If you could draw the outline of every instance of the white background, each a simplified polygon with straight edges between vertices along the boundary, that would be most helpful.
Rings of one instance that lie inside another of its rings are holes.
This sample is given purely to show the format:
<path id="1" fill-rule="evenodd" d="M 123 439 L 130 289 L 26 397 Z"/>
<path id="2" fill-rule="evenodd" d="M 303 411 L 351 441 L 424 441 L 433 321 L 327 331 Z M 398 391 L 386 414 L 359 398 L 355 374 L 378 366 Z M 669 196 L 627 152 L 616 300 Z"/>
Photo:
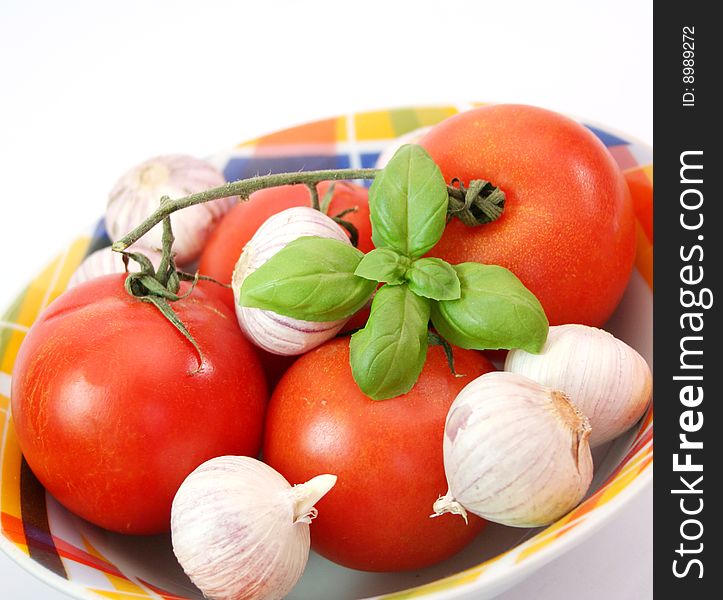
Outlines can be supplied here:
<path id="1" fill-rule="evenodd" d="M 158 153 L 179 152 L 202 156 L 272 130 L 342 113 L 394 106 L 472 101 L 520 102 L 538 105 L 600 122 L 652 145 L 652 0 L 590 2 L 568 1 L 383 1 L 347 2 L 131 0 L 98 2 L 82 1 L 3 0 L 0 4 L 0 308 L 4 308 L 49 258 L 102 213 L 108 190 L 119 175 L 131 165 Z M 506 599 L 641 599 L 652 598 L 652 495 L 649 489 L 592 538 L 500 598 Z M 60 599 L 64 596 L 35 580 L 0 553 L 0 598 L 11 600 Z"/>

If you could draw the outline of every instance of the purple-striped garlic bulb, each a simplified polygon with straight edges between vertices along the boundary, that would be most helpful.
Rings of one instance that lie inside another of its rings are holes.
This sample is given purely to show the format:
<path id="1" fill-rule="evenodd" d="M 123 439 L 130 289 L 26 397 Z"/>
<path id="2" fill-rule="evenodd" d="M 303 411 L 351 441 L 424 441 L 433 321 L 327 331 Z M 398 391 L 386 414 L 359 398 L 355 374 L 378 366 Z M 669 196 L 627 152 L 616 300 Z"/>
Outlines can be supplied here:
<path id="1" fill-rule="evenodd" d="M 645 359 L 634 349 L 604 330 L 579 324 L 566 324 L 550 327 L 545 345 L 539 354 L 532 354 L 520 349 L 511 350 L 506 358 L 505 370 L 523 375 L 541 384 L 562 391 L 589 418 L 592 429 L 590 445 L 594 448 L 620 435 L 634 425 L 644 414 L 650 402 L 652 393 L 652 373 Z"/>
<path id="2" fill-rule="evenodd" d="M 588 440 L 591 430 L 588 420 L 568 399 L 563 393 L 543 386 L 523 376 L 507 372 L 492 372 L 479 377 L 462 389 L 451 406 L 447 416 L 443 441 L 444 466 L 449 490 L 433 504 L 435 516 L 448 512 L 466 517 L 467 510 L 489 521 L 517 527 L 534 527 L 546 525 L 560 518 L 580 502 L 589 488 L 593 473 L 593 463 Z"/>
<path id="3" fill-rule="evenodd" d="M 112 241 L 117 241 L 142 222 L 159 207 L 161 198 L 165 196 L 176 199 L 224 185 L 226 181 L 222 173 L 204 160 L 184 155 L 165 155 L 150 159 L 132 168 L 121 177 L 110 192 L 105 218 L 107 232 Z M 224 198 L 185 208 L 172 214 L 171 221 L 175 239 L 174 248 L 177 263 L 181 265 L 188 264 L 198 258 L 213 228 L 234 202 L 236 198 Z M 142 248 L 161 250 L 162 225 L 158 224 L 131 247 L 131 251 Z"/>
<path id="4" fill-rule="evenodd" d="M 114 251 L 109 247 L 105 247 L 94 252 L 85 258 L 70 278 L 67 287 L 69 289 L 86 281 L 105 275 L 117 273 L 124 273 L 126 270 L 122 254 Z M 153 250 L 144 249 L 142 253 L 149 259 L 155 268 L 159 266 L 161 259 L 161 254 Z M 140 266 L 134 260 L 129 260 L 128 267 L 128 272 L 136 272 L 140 271 Z"/>
<path id="5" fill-rule="evenodd" d="M 182 483 L 173 500 L 171 514 L 171 533 L 173 550 L 181 566 L 196 586 L 211 600 L 279 600 L 286 597 L 301 576 L 307 564 L 310 545 L 309 525 L 318 512 L 314 505 L 335 485 L 337 477 L 329 474 L 319 475 L 300 485 L 291 486 L 282 475 L 266 464 L 253 458 L 242 456 L 222 456 L 208 460 L 193 471 Z"/>
<path id="6" fill-rule="evenodd" d="M 240 327 L 250 341 L 270 353 L 288 356 L 302 354 L 335 336 L 348 319 L 325 322 L 314 322 L 290 318 L 268 310 L 239 306 L 238 299 L 243 280 L 266 262 L 289 243 L 301 237 L 310 236 L 335 239 L 351 245 L 346 231 L 328 216 L 310 207 L 293 207 L 273 215 L 262 224 L 245 247 L 235 267 L 232 278 L 232 286 L 236 302 L 236 313 Z"/>

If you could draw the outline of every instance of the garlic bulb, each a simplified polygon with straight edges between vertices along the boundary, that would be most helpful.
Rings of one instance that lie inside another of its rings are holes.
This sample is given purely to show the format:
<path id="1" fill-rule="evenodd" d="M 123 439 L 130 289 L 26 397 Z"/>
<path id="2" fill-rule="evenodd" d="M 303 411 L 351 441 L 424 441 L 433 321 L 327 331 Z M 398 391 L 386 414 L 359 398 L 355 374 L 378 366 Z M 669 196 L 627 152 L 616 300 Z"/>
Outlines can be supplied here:
<path id="1" fill-rule="evenodd" d="M 431 130 L 432 126 L 424 126 L 410 131 L 392 140 L 390 144 L 384 148 L 378 157 L 375 163 L 375 168 L 379 169 L 384 168 L 400 147 L 406 144 L 416 144 Z"/>
<path id="2" fill-rule="evenodd" d="M 577 407 L 589 418 L 592 428 L 590 443 L 592 448 L 620 435 L 641 418 L 651 400 L 652 384 L 652 374 L 646 362 L 634 349 L 604 330 L 577 324 L 550 327 L 547 341 L 541 353 L 536 355 L 520 350 L 513 350 L 508 354 L 505 364 L 505 370 L 526 376 L 544 385 L 564 392 Z"/>
<path id="3" fill-rule="evenodd" d="M 134 167 L 123 175 L 110 192 L 105 218 L 107 231 L 111 240 L 116 241 L 137 226 L 155 210 L 159 207 L 161 197 L 166 196 L 175 199 L 223 185 L 226 181 L 222 173 L 205 161 L 185 155 L 167 155 L 150 159 Z M 174 248 L 178 264 L 187 264 L 198 258 L 213 227 L 228 210 L 235 199 L 226 198 L 192 206 L 176 212 L 170 217 L 175 238 Z M 139 247 L 161 249 L 162 227 L 159 223 L 131 248 Z"/>
<path id="4" fill-rule="evenodd" d="M 593 467 L 588 441 L 590 426 L 584 415 L 560 392 L 552 390 L 519 375 L 505 372 L 492 372 L 475 379 L 460 392 L 450 408 L 446 421 L 443 445 L 445 470 L 449 491 L 434 503 L 435 515 L 451 512 L 466 517 L 467 510 L 490 521 L 518 527 L 542 526 L 557 520 L 580 502 L 591 483 Z"/>
<path id="5" fill-rule="evenodd" d="M 94 278 L 105 275 L 115 273 L 124 273 L 126 270 L 122 255 L 114 251 L 109 247 L 105 247 L 94 252 L 85 258 L 76 270 L 71 276 L 67 285 L 67 289 Z M 143 249 L 142 252 L 151 262 L 156 269 L 161 262 L 161 254 L 155 250 Z M 134 260 L 129 260 L 128 269 L 129 272 L 136 272 L 140 271 L 139 265 Z"/>
<path id="6" fill-rule="evenodd" d="M 290 242 L 300 237 L 311 236 L 334 239 L 350 244 L 346 231 L 329 217 L 314 208 L 301 206 L 290 208 L 273 215 L 262 224 L 245 247 L 235 267 L 232 278 L 234 297 L 238 299 L 241 286 L 245 278 L 261 266 Z M 279 355 L 296 355 L 301 354 L 321 344 L 336 335 L 348 319 L 326 322 L 314 322 L 295 319 L 262 309 L 243 307 L 236 302 L 236 312 L 240 328 L 252 342 L 268 352 Z"/>
<path id="7" fill-rule="evenodd" d="M 242 456 L 221 456 L 203 463 L 186 478 L 175 495 L 172 506 L 171 527 L 173 550 L 185 572 L 206 597 L 215 600 L 235 600 L 280 599 L 286 596 L 301 576 L 307 563 L 310 544 L 309 525 L 317 513 L 313 505 L 335 485 L 335 475 L 320 475 L 303 484 L 292 487 L 277 471 L 256 459 Z"/>

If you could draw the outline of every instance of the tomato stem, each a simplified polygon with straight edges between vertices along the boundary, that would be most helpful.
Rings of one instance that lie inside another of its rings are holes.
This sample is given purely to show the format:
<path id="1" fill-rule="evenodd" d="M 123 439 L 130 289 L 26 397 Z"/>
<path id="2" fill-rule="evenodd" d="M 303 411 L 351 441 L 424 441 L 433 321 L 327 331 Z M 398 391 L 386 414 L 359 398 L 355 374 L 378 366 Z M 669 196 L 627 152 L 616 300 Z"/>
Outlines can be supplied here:
<path id="1" fill-rule="evenodd" d="M 469 187 L 465 187 L 461 181 L 455 177 L 448 188 L 449 200 L 448 214 L 452 217 L 458 217 L 466 226 L 474 226 L 494 221 L 502 215 L 506 198 L 505 193 L 498 187 L 486 180 L 474 180 L 470 181 Z"/>
<path id="2" fill-rule="evenodd" d="M 178 210 L 209 201 L 238 195 L 243 200 L 247 200 L 252 193 L 263 189 L 287 185 L 302 184 L 310 185 L 329 180 L 373 179 L 379 171 L 378 169 L 338 169 L 336 170 L 326 170 L 263 175 L 228 183 L 222 186 L 163 203 L 142 223 L 122 238 L 112 244 L 112 249 L 120 252 L 125 250 L 165 218 Z"/>
<path id="3" fill-rule="evenodd" d="M 176 268 L 173 250 L 173 245 L 175 238 L 172 230 L 170 217 L 168 216 L 163 219 L 162 252 L 160 264 L 155 274 L 155 278 L 165 287 L 175 294 L 178 290 L 180 283 L 177 278 L 171 276 L 176 272 Z M 167 204 L 172 200 L 167 196 L 162 196 L 160 203 L 161 207 Z"/>
<path id="4" fill-rule="evenodd" d="M 123 237 L 112 244 L 113 251 L 122 252 L 138 240 L 155 226 L 173 213 L 187 207 L 218 199 L 236 196 L 245 201 L 253 193 L 262 189 L 288 185 L 305 184 L 310 190 L 313 207 L 322 210 L 325 206 L 328 210 L 327 195 L 320 203 L 315 185 L 323 181 L 332 181 L 362 179 L 374 179 L 381 169 L 368 168 L 366 169 L 337 169 L 263 175 L 227 183 L 222 186 L 173 200 L 166 197 L 159 207 L 143 222 Z M 458 217 L 465 225 L 473 226 L 493 221 L 501 215 L 504 207 L 505 194 L 491 183 L 484 181 L 472 181 L 468 190 L 458 180 L 454 179 L 448 187 L 449 199 L 449 215 Z"/>
<path id="5" fill-rule="evenodd" d="M 316 210 L 320 211 L 321 209 L 319 199 L 319 195 L 316 183 L 311 183 L 306 185 L 309 191 L 311 199 L 311 207 Z"/>

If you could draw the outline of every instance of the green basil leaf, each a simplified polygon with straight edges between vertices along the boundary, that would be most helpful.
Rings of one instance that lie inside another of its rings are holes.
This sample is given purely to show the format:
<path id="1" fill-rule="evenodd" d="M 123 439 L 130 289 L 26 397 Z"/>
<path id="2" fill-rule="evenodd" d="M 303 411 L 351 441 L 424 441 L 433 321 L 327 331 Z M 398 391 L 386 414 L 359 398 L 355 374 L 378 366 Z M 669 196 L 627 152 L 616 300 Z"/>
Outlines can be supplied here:
<path id="1" fill-rule="evenodd" d="M 323 322 L 333 321 L 351 316 L 366 304 L 376 287 L 375 282 L 353 275 L 364 254 L 354 247 L 338 240 L 316 237 L 301 237 L 288 244 L 244 280 L 240 290 L 239 303 L 243 306 L 269 310 L 288 317 L 310 321 Z"/>
<path id="2" fill-rule="evenodd" d="M 377 248 L 391 248 L 412 259 L 422 256 L 439 241 L 446 225 L 448 199 L 447 186 L 439 168 L 420 145 L 404 145 L 398 150 L 384 169 L 375 178 L 369 193 L 370 216 L 372 225 L 372 240 Z"/>
<path id="3" fill-rule="evenodd" d="M 357 276 L 374 281 L 395 284 L 403 283 L 405 274 L 412 263 L 408 258 L 389 248 L 377 248 L 366 254 L 359 264 L 355 272 Z"/>
<path id="4" fill-rule="evenodd" d="M 408 392 L 415 384 L 425 363 L 428 345 L 428 327 L 431 301 L 416 295 L 405 285 L 385 286 L 378 290 L 372 303 L 370 315 L 365 328 L 353 335 L 350 344 L 350 361 L 354 379 L 365 394 L 375 400 L 388 399 Z"/>
<path id="5" fill-rule="evenodd" d="M 452 344 L 469 349 L 505 349 L 520 348 L 532 353 L 539 352 L 547 339 L 548 321 L 541 305 L 537 299 L 511 271 L 499 266 L 469 263 L 454 266 L 461 283 L 461 297 L 457 300 L 437 302 L 432 311 L 432 322 L 436 330 Z"/>
<path id="6" fill-rule="evenodd" d="M 456 272 L 450 264 L 439 258 L 422 258 L 415 261 L 407 272 L 406 277 L 409 287 L 415 294 L 436 300 L 454 300 L 460 298 L 461 294 L 460 282 Z"/>

